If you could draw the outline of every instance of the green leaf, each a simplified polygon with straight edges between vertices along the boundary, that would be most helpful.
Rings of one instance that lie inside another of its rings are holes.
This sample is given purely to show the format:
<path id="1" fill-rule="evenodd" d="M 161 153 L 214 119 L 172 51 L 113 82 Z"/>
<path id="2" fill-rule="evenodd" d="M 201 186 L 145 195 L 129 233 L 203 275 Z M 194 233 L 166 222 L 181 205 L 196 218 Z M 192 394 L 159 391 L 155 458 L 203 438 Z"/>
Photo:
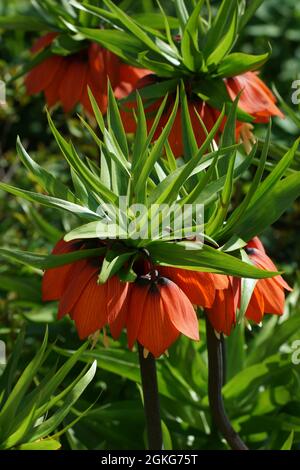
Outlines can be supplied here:
<path id="1" fill-rule="evenodd" d="M 191 175 L 193 171 L 198 167 L 199 171 L 206 166 L 204 163 L 199 165 L 199 162 L 209 146 L 212 142 L 221 123 L 224 116 L 224 112 L 221 113 L 215 124 L 201 147 L 190 161 L 184 165 L 178 168 L 165 178 L 150 194 L 148 204 L 152 203 L 161 204 L 165 202 L 170 203 L 177 199 L 180 188 Z M 189 194 L 182 202 L 182 204 L 190 202 Z"/>
<path id="2" fill-rule="evenodd" d="M 184 30 L 181 43 L 181 50 L 184 63 L 188 69 L 194 72 L 199 72 L 201 69 L 203 61 L 203 56 L 199 49 L 198 40 L 199 18 L 200 12 L 204 3 L 204 0 L 199 0 L 191 15 L 189 18 Z"/>
<path id="3" fill-rule="evenodd" d="M 173 450 L 171 435 L 169 430 L 167 426 L 164 421 L 161 421 L 162 430 L 163 440 L 163 447 L 164 451 L 169 450 Z"/>
<path id="4" fill-rule="evenodd" d="M 23 31 L 41 31 L 46 30 L 53 29 L 53 26 L 47 22 L 40 19 L 35 16 L 33 16 L 17 14 L 17 15 L 0 16 L 0 28 L 3 29 Z"/>
<path id="5" fill-rule="evenodd" d="M 179 98 L 177 93 L 173 108 L 170 116 L 165 126 L 150 152 L 148 157 L 144 163 L 143 161 L 143 166 L 140 164 L 136 166 L 135 177 L 136 185 L 135 189 L 137 194 L 144 193 L 147 179 L 153 169 L 155 163 L 161 156 L 163 148 L 170 132 L 174 123 L 178 107 L 178 102 Z"/>
<path id="6" fill-rule="evenodd" d="M 103 0 L 105 4 L 110 10 L 116 14 L 118 18 L 121 22 L 128 30 L 151 50 L 160 54 L 160 49 L 156 45 L 137 23 L 131 18 L 123 11 L 115 5 L 112 1 L 108 0 Z"/>
<path id="7" fill-rule="evenodd" d="M 249 209 L 248 208 L 241 220 L 235 224 L 234 232 L 242 238 L 247 241 L 259 234 L 266 228 L 277 220 L 293 203 L 300 196 L 300 171 L 295 174 L 291 175 L 276 183 L 274 187 L 266 194 L 261 198 L 253 203 Z"/>
<path id="8" fill-rule="evenodd" d="M 109 130 L 113 133 L 116 138 L 119 145 L 124 156 L 128 159 L 129 154 L 126 135 L 120 115 L 119 109 L 113 92 L 110 82 L 108 84 L 108 120 Z"/>
<path id="9" fill-rule="evenodd" d="M 110 278 L 118 272 L 124 265 L 137 251 L 132 250 L 121 254 L 114 250 L 109 250 L 104 258 L 100 273 L 98 279 L 99 284 L 104 284 Z"/>
<path id="10" fill-rule="evenodd" d="M 95 193 L 100 195 L 106 202 L 110 202 L 114 204 L 118 200 L 118 196 L 110 190 L 101 182 L 100 178 L 96 177 L 91 171 L 82 161 L 79 157 L 72 143 L 68 143 L 57 130 L 53 122 L 49 113 L 48 114 L 48 119 L 50 127 L 59 147 L 68 163 L 75 172 L 79 174 L 91 188 Z"/>
<path id="11" fill-rule="evenodd" d="M 28 252 L 24 252 L 17 250 L 10 249 L 0 248 L 0 257 L 4 258 L 11 262 L 18 263 L 34 267 L 40 269 L 48 269 L 72 263 L 79 260 L 87 258 L 101 256 L 105 252 L 105 248 L 99 248 L 84 250 L 78 250 L 74 252 L 61 255 L 42 255 L 34 253 Z"/>
<path id="12" fill-rule="evenodd" d="M 244 14 L 240 17 L 239 24 L 239 31 L 242 31 L 255 13 L 258 8 L 260 7 L 264 0 L 252 0 L 247 4 L 247 8 L 245 8 Z"/>
<path id="13" fill-rule="evenodd" d="M 32 173 L 35 178 L 45 191 L 54 196 L 63 199 L 65 199 L 71 202 L 78 202 L 73 194 L 64 184 L 60 182 L 58 178 L 54 176 L 39 165 L 31 158 L 22 145 L 19 137 L 17 137 L 17 143 L 16 143 L 18 155 L 22 162 L 28 170 Z"/>
<path id="14" fill-rule="evenodd" d="M 8 438 L 1 442 L 0 448 L 4 449 L 8 449 L 12 447 L 17 445 L 26 435 L 34 423 L 35 422 L 34 417 L 35 412 L 38 405 L 38 402 L 36 402 L 32 404 L 31 409 L 28 410 L 22 422 L 18 424 L 18 427 L 16 431 L 12 432 L 11 433 L 8 437 Z"/>
<path id="15" fill-rule="evenodd" d="M 25 443 L 19 446 L 18 447 L 19 450 L 25 450 L 23 451 L 30 450 L 46 450 L 50 451 L 53 450 L 57 450 L 61 448 L 61 445 L 59 441 L 52 439 L 42 439 L 44 440 L 39 440 L 35 442 L 29 443 Z"/>
<path id="16" fill-rule="evenodd" d="M 221 229 L 221 233 L 216 234 L 215 237 L 223 237 L 227 234 L 233 231 L 237 222 L 240 221 L 247 208 L 251 202 L 252 198 L 255 197 L 256 192 L 264 172 L 268 154 L 271 134 L 271 122 L 270 122 L 259 162 L 258 167 L 250 187 L 244 199 L 231 215 L 227 221 L 225 226 Z M 252 150 L 251 153 L 254 158 L 257 150 L 257 145 L 255 145 Z"/>
<path id="17" fill-rule="evenodd" d="M 258 387 L 271 379 L 272 375 L 278 374 L 280 370 L 289 366 L 289 359 L 285 359 L 279 355 L 275 355 L 270 357 L 263 361 L 252 366 L 246 368 L 234 376 L 223 388 L 224 399 L 228 401 L 238 399 L 238 403 L 251 391 L 253 394 L 253 389 L 258 389 Z"/>
<path id="18" fill-rule="evenodd" d="M 223 0 L 212 26 L 207 35 L 207 41 L 204 50 L 204 54 L 207 58 L 207 64 L 217 64 L 231 48 L 236 37 L 237 23 L 237 0 Z"/>
<path id="19" fill-rule="evenodd" d="M 191 120 L 189 109 L 188 102 L 183 82 L 181 82 L 180 89 L 180 99 L 182 131 L 182 135 L 184 151 L 184 155 L 188 161 L 195 156 L 198 149 L 197 143 Z"/>
<path id="20" fill-rule="evenodd" d="M 189 16 L 184 0 L 175 0 L 175 5 L 177 16 L 179 20 L 180 24 L 182 30 L 184 30 L 186 23 L 188 22 Z"/>
<path id="21" fill-rule="evenodd" d="M 175 92 L 177 87 L 179 83 L 179 79 L 170 79 L 148 85 L 138 90 L 133 91 L 125 98 L 121 100 L 121 103 L 133 102 L 137 97 L 139 95 L 145 103 L 145 110 L 147 106 L 147 100 L 151 100 L 160 98 L 164 98 L 168 94 Z M 126 106 L 123 110 L 126 111 Z"/>
<path id="22" fill-rule="evenodd" d="M 2 409 L 4 403 L 9 395 L 10 395 L 13 384 L 14 376 L 15 376 L 20 357 L 21 357 L 24 346 L 25 333 L 25 329 L 23 328 L 18 335 L 16 340 L 14 344 L 14 347 L 10 356 L 7 364 L 4 371 L 0 377 L 0 404 Z"/>
<path id="23" fill-rule="evenodd" d="M 2 408 L 0 414 L 0 435 L 2 436 L 2 440 L 9 435 L 9 429 L 13 422 L 14 417 L 36 373 L 43 362 L 48 339 L 48 329 L 46 331 L 43 342 L 38 352 L 32 361 L 28 365 L 23 372 L 20 377 Z"/>
<path id="24" fill-rule="evenodd" d="M 224 186 L 221 192 L 218 205 L 216 210 L 208 222 L 206 227 L 206 231 L 208 235 L 213 236 L 223 224 L 225 220 L 230 205 L 234 184 L 234 172 L 236 157 L 236 152 L 234 152 L 229 159 L 228 167 L 226 176 Z"/>
<path id="25" fill-rule="evenodd" d="M 22 198 L 31 202 L 35 202 L 46 206 L 52 208 L 63 210 L 71 213 L 78 216 L 83 219 L 94 220 L 100 218 L 99 215 L 85 207 L 79 205 L 65 200 L 25 190 L 14 187 L 5 183 L 0 183 L 0 189 L 1 189 L 9 193 Z"/>
<path id="26" fill-rule="evenodd" d="M 294 437 L 294 431 L 291 431 L 290 435 L 289 436 L 281 448 L 281 450 L 291 450 L 293 445 Z"/>
<path id="27" fill-rule="evenodd" d="M 133 65 L 140 66 L 138 62 L 135 58 L 140 52 L 144 50 L 144 46 L 142 42 L 129 33 L 122 31 L 114 29 L 99 29 L 85 28 L 77 27 L 78 31 L 84 35 L 88 39 L 96 42 L 100 44 L 126 61 L 130 61 Z"/>
<path id="28" fill-rule="evenodd" d="M 78 382 L 72 389 L 67 396 L 63 401 L 63 403 L 58 410 L 51 417 L 47 419 L 40 425 L 30 434 L 29 441 L 35 441 L 44 437 L 48 435 L 55 430 L 58 426 L 63 420 L 69 412 L 73 405 L 74 405 L 95 376 L 97 365 L 95 360 L 86 373 Z"/>
<path id="29" fill-rule="evenodd" d="M 105 127 L 104 119 L 98 105 L 97 101 L 96 101 L 90 88 L 88 86 L 88 95 L 93 109 L 94 115 L 95 117 L 100 130 L 101 130 L 102 134 L 104 133 Z"/>
<path id="30" fill-rule="evenodd" d="M 217 70 L 216 76 L 221 77 L 231 77 L 242 74 L 247 71 L 256 70 L 260 68 L 270 57 L 270 52 L 259 55 L 253 55 L 242 53 L 233 53 L 226 56 L 220 63 Z"/>
<path id="31" fill-rule="evenodd" d="M 294 158 L 300 142 L 300 138 L 298 138 L 280 161 L 275 167 L 274 169 L 267 177 L 258 188 L 256 192 L 252 201 L 252 205 L 258 200 L 260 199 L 269 192 L 277 181 L 279 181 L 291 164 Z"/>
<path id="32" fill-rule="evenodd" d="M 158 29 L 164 29 L 165 25 L 165 23 L 163 19 L 161 14 L 158 12 L 142 12 L 140 13 L 134 13 L 131 15 L 134 20 L 144 26 L 147 26 Z M 175 17 L 167 16 L 166 18 L 171 29 L 177 29 L 179 25 L 178 19 Z"/>
<path id="33" fill-rule="evenodd" d="M 133 170 L 143 156 L 143 152 L 147 139 L 147 123 L 144 111 L 143 103 L 140 95 L 137 91 L 136 95 L 137 101 L 137 127 L 134 141 L 132 157 L 132 167 Z"/>
<path id="34" fill-rule="evenodd" d="M 140 369 L 138 361 L 137 354 L 123 349 L 107 348 L 97 348 L 92 351 L 84 353 L 80 358 L 85 362 L 89 362 L 92 358 L 97 360 L 99 369 L 107 371 L 140 384 L 141 382 Z M 199 407 L 199 401 L 196 393 L 185 380 L 179 372 L 166 361 L 162 359 L 163 360 L 157 361 L 157 371 L 159 391 L 160 394 L 174 400 L 184 401 L 196 407 Z M 55 350 L 63 355 L 69 356 L 74 352 L 55 347 Z"/>
<path id="35" fill-rule="evenodd" d="M 154 242 L 147 247 L 154 262 L 158 264 L 205 272 L 212 272 L 222 274 L 227 274 L 241 277 L 245 277 L 257 279 L 271 277 L 279 273 L 262 270 L 246 263 L 237 258 L 205 245 L 200 248 L 193 242 L 180 242 L 176 243 Z"/>

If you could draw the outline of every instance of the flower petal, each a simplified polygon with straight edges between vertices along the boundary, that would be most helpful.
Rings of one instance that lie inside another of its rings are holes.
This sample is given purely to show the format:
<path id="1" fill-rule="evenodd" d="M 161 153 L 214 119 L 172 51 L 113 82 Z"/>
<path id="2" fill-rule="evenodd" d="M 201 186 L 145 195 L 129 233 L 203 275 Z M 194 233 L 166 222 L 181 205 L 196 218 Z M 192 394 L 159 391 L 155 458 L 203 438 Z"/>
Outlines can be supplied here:
<path id="1" fill-rule="evenodd" d="M 194 309 L 190 301 L 183 291 L 174 283 L 172 281 L 168 281 L 167 285 L 160 286 L 160 293 L 162 300 L 162 308 L 167 314 L 173 326 L 181 333 L 194 340 L 199 340 L 199 331 L 198 320 Z"/>
<path id="2" fill-rule="evenodd" d="M 72 265 L 70 263 L 59 267 L 47 269 L 43 275 L 42 286 L 42 297 L 43 301 L 59 300 L 65 290 L 67 279 Z M 67 243 L 61 239 L 56 245 L 51 254 L 56 254 L 56 255 L 69 253 L 75 250 L 77 246 L 75 242 Z"/>
<path id="3" fill-rule="evenodd" d="M 83 92 L 84 87 L 86 84 L 88 66 L 83 60 L 78 59 L 75 54 L 74 58 L 68 59 L 64 59 L 69 61 L 65 74 L 60 86 L 59 91 L 60 100 L 63 106 L 65 112 L 71 111 L 80 100 Z"/>
<path id="4" fill-rule="evenodd" d="M 161 295 L 158 291 L 154 292 L 152 290 L 148 290 L 148 294 L 143 306 L 142 319 L 141 321 L 137 339 L 142 346 L 148 350 L 156 357 L 158 357 L 166 351 L 179 335 L 179 331 L 173 326 L 169 316 L 166 311 L 166 306 L 163 304 Z"/>
<path id="5" fill-rule="evenodd" d="M 54 78 L 58 72 L 60 68 L 61 63 L 63 59 L 59 56 L 51 56 L 43 61 L 32 69 L 27 75 L 25 79 L 25 83 L 27 91 L 27 94 L 31 95 L 36 94 L 46 89 L 51 83 Z"/>
<path id="6" fill-rule="evenodd" d="M 84 259 L 77 262 L 73 264 L 72 270 L 70 270 L 68 278 L 66 282 L 67 286 L 63 294 L 59 303 L 58 319 L 62 318 L 64 315 L 69 314 L 71 315 L 74 307 L 76 303 L 79 299 L 91 278 L 99 271 L 100 266 L 95 266 L 89 261 Z"/>
<path id="7" fill-rule="evenodd" d="M 87 337 L 98 330 L 102 329 L 107 323 L 107 284 L 97 284 L 98 275 L 96 271 L 85 286 L 72 310 L 72 317 L 75 322 L 79 337 L 83 339 Z"/>
<path id="8" fill-rule="evenodd" d="M 137 283 L 134 283 L 131 288 L 128 306 L 128 315 L 126 323 L 128 341 L 128 345 L 131 350 L 138 336 L 139 331 L 143 315 L 144 315 L 144 307 L 148 294 L 150 286 L 142 286 Z"/>

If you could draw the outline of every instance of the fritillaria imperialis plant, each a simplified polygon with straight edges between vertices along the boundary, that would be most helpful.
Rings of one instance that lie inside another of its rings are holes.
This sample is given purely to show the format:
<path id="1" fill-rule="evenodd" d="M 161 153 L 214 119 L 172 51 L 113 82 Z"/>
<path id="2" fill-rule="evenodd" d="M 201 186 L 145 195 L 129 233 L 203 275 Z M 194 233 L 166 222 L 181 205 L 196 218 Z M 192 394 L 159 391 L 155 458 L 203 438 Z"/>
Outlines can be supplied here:
<path id="1" fill-rule="evenodd" d="M 74 321 L 80 338 L 95 337 L 98 331 L 108 327 L 113 337 L 118 338 L 122 330 L 126 330 L 130 349 L 137 342 L 139 346 L 148 424 L 150 447 L 161 447 L 161 434 L 155 375 L 154 359 L 165 352 L 181 333 L 194 340 L 199 340 L 198 320 L 195 308 L 201 317 L 206 309 L 208 322 L 219 333 L 229 334 L 236 321 L 243 321 L 244 317 L 260 323 L 265 312 L 279 314 L 283 311 L 284 289 L 289 289 L 266 254 L 259 240 L 253 237 L 282 213 L 282 204 L 271 213 L 268 209 L 268 198 L 280 198 L 289 189 L 291 198 L 297 196 L 291 179 L 299 178 L 298 174 L 282 177 L 297 148 L 298 142 L 265 179 L 261 181 L 268 148 L 268 137 L 251 187 L 242 204 L 228 215 L 234 183 L 252 163 L 257 150 L 256 145 L 249 155 L 237 160 L 237 151 L 242 147 L 235 143 L 235 129 L 236 101 L 230 112 L 223 131 L 223 140 L 228 143 L 215 149 L 214 139 L 223 120 L 224 110 L 192 160 L 179 164 L 171 150 L 168 139 L 179 105 L 183 111 L 183 133 L 186 140 L 193 134 L 184 86 L 180 88 L 169 121 L 155 143 L 151 143 L 168 98 L 163 102 L 148 134 L 142 99 L 138 96 L 137 132 L 133 142 L 128 142 L 116 100 L 110 86 L 108 92 L 107 125 L 94 98 L 90 93 L 91 102 L 99 127 L 98 136 L 81 117 L 81 121 L 99 149 L 100 164 L 80 156 L 72 143 L 68 141 L 58 132 L 49 114 L 50 127 L 64 157 L 70 166 L 74 185 L 73 189 L 67 187 L 32 160 L 18 139 L 17 148 L 20 159 L 44 189 L 45 194 L 32 193 L 0 182 L 1 188 L 17 196 L 61 210 L 70 212 L 78 217 L 78 224 L 55 247 L 52 254 L 48 256 L 1 250 L 2 255 L 17 261 L 44 268 L 43 300 L 59 300 L 58 317 L 69 314 Z M 189 224 L 178 228 L 176 221 L 180 212 L 187 204 L 193 209 Z M 206 218 L 200 225 L 196 211 L 200 204 L 204 205 Z M 216 170 L 221 163 L 225 168 L 225 176 L 220 176 Z M 153 216 L 153 206 L 161 211 L 159 218 Z M 268 300 L 270 291 L 275 302 Z M 117 227 L 117 235 L 111 231 Z M 141 206 L 146 209 L 141 215 Z"/>
<path id="2" fill-rule="evenodd" d="M 33 59 L 23 71 L 28 73 L 25 82 L 29 95 L 43 91 L 50 108 L 59 101 L 68 113 L 79 101 L 97 123 L 79 118 L 99 152 L 99 162 L 86 158 L 57 129 L 49 114 L 49 124 L 63 156 L 69 165 L 73 187 L 67 187 L 33 160 L 18 139 L 17 148 L 19 158 L 44 190 L 42 195 L 0 182 L 0 188 L 24 199 L 76 215 L 78 222 L 55 246 L 51 255 L 46 256 L 1 248 L 2 257 L 44 269 L 43 300 L 58 300 L 58 318 L 68 315 L 74 320 L 79 337 L 96 339 L 101 330 L 117 339 L 126 330 L 130 350 L 138 346 L 144 396 L 149 448 L 162 449 L 162 437 L 155 366 L 155 359 L 165 353 L 181 334 L 195 341 L 199 340 L 199 321 L 206 320 L 209 367 L 209 398 L 214 421 L 233 449 L 247 449 L 233 429 L 226 415 L 222 400 L 222 335 L 230 335 L 236 324 L 244 321 L 261 323 L 265 313 L 279 315 L 283 313 L 285 291 L 291 290 L 266 253 L 258 235 L 281 215 L 300 194 L 300 173 L 289 169 L 298 147 L 298 140 L 277 164 L 268 160 L 271 124 L 260 153 L 252 132 L 254 123 L 269 123 L 272 116 L 283 117 L 274 96 L 258 76 L 257 70 L 268 58 L 270 52 L 257 56 L 232 51 L 242 29 L 256 9 L 243 9 L 244 2 L 224 0 L 215 16 L 211 15 L 209 2 L 199 1 L 191 8 L 182 0 L 175 0 L 176 17 L 170 18 L 160 6 L 157 28 L 128 15 L 109 0 L 103 0 L 104 8 L 85 2 L 71 1 L 69 11 L 61 9 L 58 16 L 51 1 L 45 3 L 47 12 L 51 13 L 48 22 L 35 18 L 36 29 L 46 32 L 33 47 Z M 253 172 L 253 179 L 243 200 L 237 205 L 233 199 L 236 184 L 248 170 Z M 188 206 L 190 218 L 182 216 Z M 198 218 L 200 205 L 203 217 Z M 106 87 L 107 76 L 111 83 Z"/>

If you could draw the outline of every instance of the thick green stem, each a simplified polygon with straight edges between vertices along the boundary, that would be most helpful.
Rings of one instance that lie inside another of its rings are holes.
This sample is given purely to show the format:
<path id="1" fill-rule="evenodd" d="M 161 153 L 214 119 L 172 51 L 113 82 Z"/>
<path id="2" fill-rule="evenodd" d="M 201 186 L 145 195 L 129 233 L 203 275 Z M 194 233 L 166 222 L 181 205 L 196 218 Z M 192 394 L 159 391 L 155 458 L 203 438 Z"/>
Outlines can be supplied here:
<path id="1" fill-rule="evenodd" d="M 249 450 L 238 434 L 233 428 L 229 420 L 225 410 L 222 394 L 222 387 L 224 378 L 223 369 L 222 343 L 221 339 L 218 339 L 212 326 L 207 318 L 206 319 L 207 350 L 208 352 L 208 391 L 210 408 L 213 420 L 219 431 L 224 437 L 232 450 Z"/>
<path id="2" fill-rule="evenodd" d="M 156 367 L 155 359 L 150 352 L 146 358 L 144 356 L 144 350 L 143 346 L 139 344 L 138 346 L 139 352 L 139 358 L 141 375 L 144 401 L 144 406 L 149 450 L 161 450 L 163 447 L 162 431 L 161 424 L 160 410 L 158 389 Z"/>

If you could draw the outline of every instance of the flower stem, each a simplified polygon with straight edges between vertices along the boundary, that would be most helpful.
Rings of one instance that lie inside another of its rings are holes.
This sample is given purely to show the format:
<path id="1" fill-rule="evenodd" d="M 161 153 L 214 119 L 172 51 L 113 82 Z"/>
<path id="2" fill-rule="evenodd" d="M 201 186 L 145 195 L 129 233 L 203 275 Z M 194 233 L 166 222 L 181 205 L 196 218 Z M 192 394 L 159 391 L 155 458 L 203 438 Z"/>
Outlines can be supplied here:
<path id="1" fill-rule="evenodd" d="M 222 344 L 221 339 L 218 339 L 212 326 L 207 318 L 206 319 L 207 350 L 208 352 L 208 389 L 209 401 L 212 417 L 220 433 L 223 435 L 231 449 L 236 450 L 249 450 L 238 434 L 233 428 L 226 413 L 222 396 L 223 374 L 223 367 Z"/>
<path id="2" fill-rule="evenodd" d="M 144 356 L 144 349 L 142 345 L 138 344 L 140 368 L 141 374 L 143 392 L 146 423 L 148 442 L 148 450 L 162 450 L 163 445 L 159 399 L 157 379 L 155 358 L 150 352 L 146 358 Z"/>

